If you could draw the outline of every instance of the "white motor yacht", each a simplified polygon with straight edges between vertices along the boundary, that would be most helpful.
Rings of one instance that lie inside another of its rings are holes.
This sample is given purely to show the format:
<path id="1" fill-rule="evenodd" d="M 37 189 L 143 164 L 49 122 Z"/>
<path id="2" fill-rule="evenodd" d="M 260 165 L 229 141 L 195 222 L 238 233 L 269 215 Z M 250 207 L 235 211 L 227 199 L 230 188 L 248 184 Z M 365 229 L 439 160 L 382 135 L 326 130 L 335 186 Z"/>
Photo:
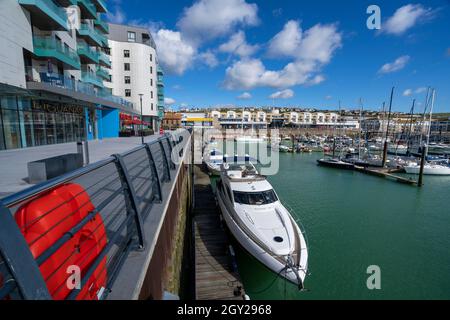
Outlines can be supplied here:
<path id="1" fill-rule="evenodd" d="M 216 149 L 213 149 L 207 153 L 204 157 L 204 161 L 207 167 L 210 174 L 211 175 L 213 175 L 220 176 L 221 168 L 223 161 L 224 156 L 221 152 Z"/>
<path id="2" fill-rule="evenodd" d="M 235 158 L 232 164 L 224 161 L 221 177 L 216 190 L 218 202 L 225 221 L 231 233 L 243 248 L 268 268 L 278 275 L 285 278 L 302 289 L 307 273 L 308 255 L 307 244 L 300 228 L 290 213 L 281 203 L 271 184 L 262 176 L 258 172 L 252 163 L 239 164 Z"/>
<path id="3" fill-rule="evenodd" d="M 450 167 L 448 166 L 436 164 L 425 164 L 423 174 L 426 175 L 436 175 L 443 176 L 450 175 Z M 416 174 L 416 175 L 420 174 L 420 165 L 416 163 L 412 163 L 404 167 L 405 171 L 409 174 Z"/>

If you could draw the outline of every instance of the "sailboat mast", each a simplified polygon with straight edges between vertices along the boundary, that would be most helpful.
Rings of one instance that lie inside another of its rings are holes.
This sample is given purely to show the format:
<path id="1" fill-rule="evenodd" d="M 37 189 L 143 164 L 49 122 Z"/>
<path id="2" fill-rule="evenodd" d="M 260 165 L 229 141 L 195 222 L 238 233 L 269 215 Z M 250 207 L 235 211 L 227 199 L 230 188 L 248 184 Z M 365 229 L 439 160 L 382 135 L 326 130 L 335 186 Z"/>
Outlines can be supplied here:
<path id="1" fill-rule="evenodd" d="M 361 157 L 361 148 L 362 130 L 362 121 L 363 105 L 362 98 L 360 98 L 360 107 L 359 124 L 360 128 L 359 129 L 359 133 L 358 150 L 358 158 L 360 161 Z"/>
<path id="2" fill-rule="evenodd" d="M 387 158 L 388 141 L 389 135 L 389 129 L 390 125 L 391 115 L 392 108 L 393 98 L 395 87 L 393 87 L 391 91 L 390 103 L 388 117 L 386 133 L 386 136 L 384 145 L 383 160 L 382 166 L 384 167 L 386 166 Z"/>
<path id="3" fill-rule="evenodd" d="M 432 90 L 431 105 L 429 121 L 429 125 L 427 137 L 427 142 L 425 147 L 426 149 L 425 155 L 428 156 L 428 151 L 430 140 L 432 124 L 432 120 L 434 108 L 435 99 L 436 93 L 435 89 Z"/>
<path id="4" fill-rule="evenodd" d="M 413 102 L 410 114 L 410 121 L 408 133 L 407 138 L 407 155 L 409 155 L 410 148 L 411 144 L 412 126 L 413 126 L 414 114 L 416 99 L 414 99 Z"/>

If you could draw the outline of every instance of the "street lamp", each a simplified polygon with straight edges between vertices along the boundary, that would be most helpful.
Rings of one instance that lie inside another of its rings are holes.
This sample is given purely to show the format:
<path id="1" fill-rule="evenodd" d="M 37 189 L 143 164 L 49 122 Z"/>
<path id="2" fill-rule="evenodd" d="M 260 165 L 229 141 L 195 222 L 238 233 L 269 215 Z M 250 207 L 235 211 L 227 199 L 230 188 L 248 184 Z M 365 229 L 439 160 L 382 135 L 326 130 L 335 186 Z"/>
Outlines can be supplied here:
<path id="1" fill-rule="evenodd" d="M 142 144 L 144 144 L 144 140 L 143 123 L 143 110 L 142 103 L 143 95 L 145 94 L 139 94 L 140 98 L 140 108 L 141 114 L 140 118 L 141 122 L 141 138 Z"/>

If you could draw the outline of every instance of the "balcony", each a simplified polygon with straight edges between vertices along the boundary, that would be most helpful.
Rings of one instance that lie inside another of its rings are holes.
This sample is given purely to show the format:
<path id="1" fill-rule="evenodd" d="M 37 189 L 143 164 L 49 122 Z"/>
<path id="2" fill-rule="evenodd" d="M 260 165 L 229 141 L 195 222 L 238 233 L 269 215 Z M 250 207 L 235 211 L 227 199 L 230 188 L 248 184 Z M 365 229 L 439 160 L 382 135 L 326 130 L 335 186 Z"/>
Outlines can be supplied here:
<path id="1" fill-rule="evenodd" d="M 34 55 L 38 57 L 46 58 L 55 59 L 59 61 L 72 68 L 79 70 L 81 68 L 80 59 L 76 51 L 68 47 L 64 46 L 59 42 L 57 42 L 55 38 L 51 37 L 47 37 L 33 36 L 34 51 Z"/>
<path id="2" fill-rule="evenodd" d="M 80 9 L 81 13 L 81 18 L 84 19 L 96 19 L 97 17 L 97 11 L 96 7 L 92 2 L 91 0 L 78 0 L 77 3 Z"/>
<path id="3" fill-rule="evenodd" d="M 109 28 L 108 23 L 104 21 L 99 18 L 97 18 L 94 22 L 95 27 L 96 27 L 102 32 L 107 34 L 108 32 L 109 34 Z"/>
<path id="4" fill-rule="evenodd" d="M 100 52 L 99 57 L 99 61 L 100 65 L 107 67 L 111 67 L 111 63 L 110 56 L 103 52 Z"/>
<path id="5" fill-rule="evenodd" d="M 103 80 L 94 73 L 90 72 L 86 72 L 82 71 L 82 80 L 83 82 L 91 84 L 98 87 L 103 87 Z"/>
<path id="6" fill-rule="evenodd" d="M 94 85 L 80 81 L 75 80 L 58 74 L 39 73 L 39 78 L 33 78 L 33 74 L 30 68 L 26 70 L 28 86 L 32 86 L 32 84 L 43 84 L 51 88 L 68 90 L 70 96 L 75 96 L 75 94 L 83 94 L 85 99 L 89 100 L 93 97 L 102 99 L 128 108 L 133 110 L 133 104 L 125 99 L 112 95 L 111 91 L 105 88 L 95 88 Z"/>
<path id="7" fill-rule="evenodd" d="M 104 45 L 104 38 L 107 38 L 103 36 L 92 27 L 88 24 L 81 24 L 79 29 L 78 32 L 79 36 L 83 38 L 89 45 L 94 46 L 103 47 Z"/>
<path id="8" fill-rule="evenodd" d="M 86 64 L 98 64 L 99 62 L 99 53 L 94 49 L 88 46 L 87 43 L 83 42 L 78 42 L 78 48 L 77 50 L 80 57 L 81 63 Z"/>
<path id="9" fill-rule="evenodd" d="M 96 72 L 97 76 L 98 76 L 104 79 L 104 80 L 108 80 L 110 79 L 110 75 L 108 70 L 102 67 L 98 67 Z"/>
<path id="10" fill-rule="evenodd" d="M 107 12 L 107 8 L 106 3 L 102 0 L 93 0 L 93 2 L 98 12 L 106 13 Z"/>
<path id="11" fill-rule="evenodd" d="M 32 24 L 38 28 L 42 30 L 50 31 L 68 31 L 68 19 L 67 14 L 64 8 L 59 6 L 51 0 L 20 0 L 17 2 L 30 12 Z"/>

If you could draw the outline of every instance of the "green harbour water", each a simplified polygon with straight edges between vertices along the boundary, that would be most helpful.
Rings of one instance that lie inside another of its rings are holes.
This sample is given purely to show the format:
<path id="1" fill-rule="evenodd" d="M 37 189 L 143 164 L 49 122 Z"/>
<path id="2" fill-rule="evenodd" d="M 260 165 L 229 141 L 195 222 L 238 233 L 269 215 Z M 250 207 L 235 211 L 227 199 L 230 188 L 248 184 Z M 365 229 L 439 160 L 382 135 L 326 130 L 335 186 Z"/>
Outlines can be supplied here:
<path id="1" fill-rule="evenodd" d="M 235 245 L 238 267 L 246 292 L 252 300 L 271 299 L 450 299 L 450 177 L 425 177 L 425 185 L 422 189 L 355 172 L 318 167 L 316 161 L 322 154 L 280 154 L 280 169 L 277 175 L 268 178 L 283 203 L 292 208 L 296 216 L 304 225 L 309 243 L 309 275 L 304 283 L 307 291 L 299 292 L 295 285 L 288 283 L 266 268 L 242 249 Z M 373 264 L 381 268 L 381 290 L 369 290 L 366 285 L 368 277 L 367 268 Z"/>

